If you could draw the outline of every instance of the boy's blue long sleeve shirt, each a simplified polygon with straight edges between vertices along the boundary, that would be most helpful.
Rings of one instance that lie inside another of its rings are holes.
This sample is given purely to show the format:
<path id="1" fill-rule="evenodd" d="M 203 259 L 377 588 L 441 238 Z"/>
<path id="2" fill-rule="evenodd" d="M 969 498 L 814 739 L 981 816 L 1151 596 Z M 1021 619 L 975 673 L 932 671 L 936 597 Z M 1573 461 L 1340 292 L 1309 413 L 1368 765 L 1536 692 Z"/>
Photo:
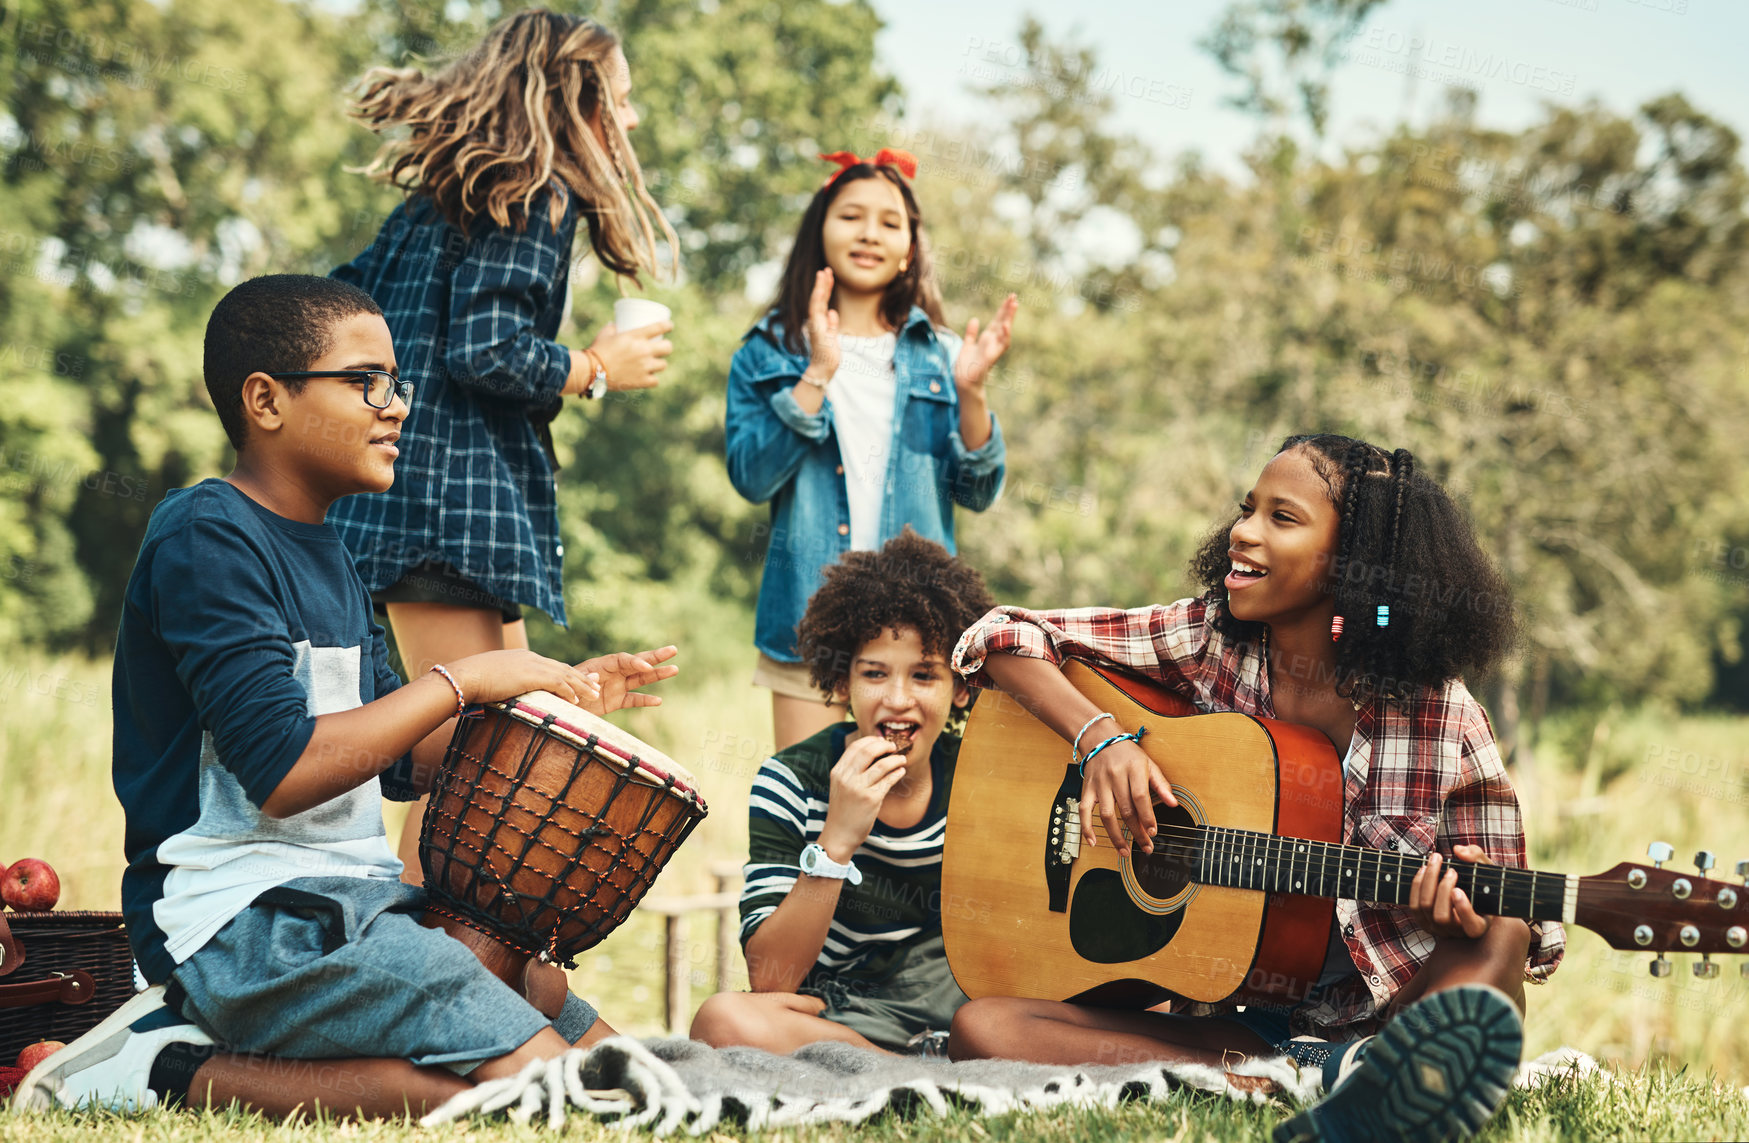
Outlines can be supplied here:
<path id="1" fill-rule="evenodd" d="M 401 867 L 384 835 L 379 797 L 411 797 L 409 756 L 385 774 L 304 813 L 275 820 L 260 810 L 311 742 L 317 716 L 359 707 L 399 688 L 350 553 L 331 526 L 300 523 L 273 514 L 224 481 L 212 480 L 170 493 L 154 511 L 126 592 L 114 663 L 114 784 L 127 819 L 122 904 L 136 957 L 147 980 L 158 984 L 263 890 L 295 878 L 321 874 L 397 878 Z"/>

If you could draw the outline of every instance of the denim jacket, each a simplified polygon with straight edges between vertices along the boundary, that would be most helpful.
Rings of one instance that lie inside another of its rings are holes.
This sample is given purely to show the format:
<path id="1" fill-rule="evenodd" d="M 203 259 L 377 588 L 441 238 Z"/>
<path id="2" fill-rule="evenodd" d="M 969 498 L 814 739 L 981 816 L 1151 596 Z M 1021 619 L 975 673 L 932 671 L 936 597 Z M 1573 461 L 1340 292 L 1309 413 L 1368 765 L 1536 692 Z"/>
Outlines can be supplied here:
<path id="1" fill-rule="evenodd" d="M 829 394 L 819 413 L 805 414 L 789 391 L 808 366 L 808 354 L 791 354 L 781 345 L 781 328 L 772 312 L 749 330 L 731 365 L 727 397 L 726 446 L 729 476 L 739 493 L 752 502 L 772 502 L 767 551 L 756 614 L 755 643 L 759 650 L 779 661 L 796 663 L 795 632 L 807 602 L 823 580 L 822 570 L 850 547 L 848 496 Z M 915 306 L 897 333 L 894 364 L 896 379 L 893 431 L 879 533 L 882 544 L 908 526 L 955 552 L 953 505 L 983 511 L 998 497 L 1005 475 L 1005 444 L 993 415 L 991 439 L 977 450 L 967 450 L 959 431 L 959 410 L 950 357 L 923 310 Z"/>

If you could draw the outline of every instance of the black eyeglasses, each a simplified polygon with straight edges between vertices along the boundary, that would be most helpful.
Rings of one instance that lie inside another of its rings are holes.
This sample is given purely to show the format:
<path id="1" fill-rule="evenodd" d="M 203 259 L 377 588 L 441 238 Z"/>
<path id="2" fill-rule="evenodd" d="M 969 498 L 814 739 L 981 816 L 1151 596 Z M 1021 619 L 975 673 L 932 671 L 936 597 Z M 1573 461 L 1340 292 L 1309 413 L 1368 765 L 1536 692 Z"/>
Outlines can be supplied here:
<path id="1" fill-rule="evenodd" d="M 274 379 L 298 379 L 331 378 L 347 380 L 364 385 L 364 400 L 368 406 L 379 409 L 387 409 L 396 395 L 410 407 L 414 386 L 412 381 L 400 379 L 383 370 L 327 370 L 323 371 L 296 371 L 267 374 Z"/>

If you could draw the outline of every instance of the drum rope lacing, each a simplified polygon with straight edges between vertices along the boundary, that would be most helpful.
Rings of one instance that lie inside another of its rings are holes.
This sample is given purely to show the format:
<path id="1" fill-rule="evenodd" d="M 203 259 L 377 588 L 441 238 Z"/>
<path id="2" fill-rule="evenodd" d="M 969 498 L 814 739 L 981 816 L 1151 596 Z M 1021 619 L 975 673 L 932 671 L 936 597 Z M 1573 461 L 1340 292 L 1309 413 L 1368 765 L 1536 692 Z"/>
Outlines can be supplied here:
<path id="1" fill-rule="evenodd" d="M 513 715 L 458 728 L 432 793 L 425 825 L 421 847 L 435 913 L 483 933 L 519 953 L 574 967 L 576 954 L 596 944 L 628 916 L 662 866 L 704 814 L 703 801 L 673 775 L 591 732 L 579 743 L 553 713 L 541 711 L 538 725 Z M 610 788 L 595 812 L 570 803 L 574 788 L 604 767 L 613 772 Z M 612 809 L 632 786 L 651 792 L 634 823 L 608 820 Z M 554 744 L 566 775 L 547 789 L 535 780 L 535 764 L 544 761 L 541 776 L 551 779 Z M 651 823 L 664 804 L 680 808 L 657 829 Z M 529 730 L 528 742 L 505 747 L 510 733 Z M 469 750 L 482 729 L 488 733 L 479 756 Z M 516 801 L 525 791 L 533 796 L 534 808 Z M 605 860 L 605 868 L 585 860 L 592 852 Z M 530 825 L 511 819 L 511 814 L 536 820 Z M 471 779 L 456 773 L 462 764 L 473 773 Z M 441 817 L 448 833 L 441 835 L 436 827 Z"/>

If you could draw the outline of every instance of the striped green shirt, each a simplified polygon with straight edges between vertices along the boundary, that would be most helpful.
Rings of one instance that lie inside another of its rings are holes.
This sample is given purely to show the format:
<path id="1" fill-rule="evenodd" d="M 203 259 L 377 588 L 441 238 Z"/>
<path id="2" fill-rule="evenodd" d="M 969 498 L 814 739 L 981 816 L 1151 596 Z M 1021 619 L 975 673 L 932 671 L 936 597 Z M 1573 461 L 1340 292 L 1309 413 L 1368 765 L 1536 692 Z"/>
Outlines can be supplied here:
<path id="1" fill-rule="evenodd" d="M 844 885 L 823 948 L 807 983 L 823 975 L 845 981 L 884 980 L 907 948 L 941 932 L 941 867 L 949 793 L 960 740 L 944 733 L 938 738 L 931 757 L 933 787 L 928 810 L 915 826 L 901 830 L 879 821 L 851 859 L 863 876 L 861 885 Z M 767 760 L 754 781 L 750 799 L 749 854 L 739 906 L 743 947 L 761 923 L 782 903 L 800 875 L 799 856 L 805 845 L 818 841 L 827 817 L 831 772 L 856 726 L 841 722 Z"/>

